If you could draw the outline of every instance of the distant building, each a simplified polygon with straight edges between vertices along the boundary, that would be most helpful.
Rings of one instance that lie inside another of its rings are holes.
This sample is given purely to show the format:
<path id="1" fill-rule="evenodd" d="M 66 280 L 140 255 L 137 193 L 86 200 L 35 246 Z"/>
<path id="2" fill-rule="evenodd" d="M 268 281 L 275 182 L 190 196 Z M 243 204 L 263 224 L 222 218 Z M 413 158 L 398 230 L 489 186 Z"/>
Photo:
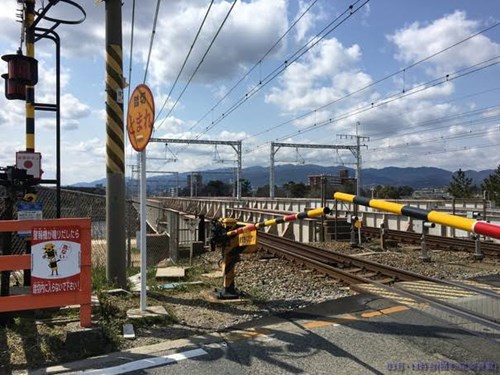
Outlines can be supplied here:
<path id="1" fill-rule="evenodd" d="M 447 188 L 422 188 L 424 189 L 419 189 L 414 191 L 412 195 L 412 198 L 417 199 L 452 199 L 451 195 L 447 192 Z"/>
<path id="2" fill-rule="evenodd" d="M 326 179 L 327 185 L 330 186 L 341 185 L 341 178 L 337 176 L 327 175 L 311 175 L 313 176 L 308 176 L 308 183 L 310 188 L 314 190 L 315 189 L 321 189 L 322 181 L 324 179 Z"/>

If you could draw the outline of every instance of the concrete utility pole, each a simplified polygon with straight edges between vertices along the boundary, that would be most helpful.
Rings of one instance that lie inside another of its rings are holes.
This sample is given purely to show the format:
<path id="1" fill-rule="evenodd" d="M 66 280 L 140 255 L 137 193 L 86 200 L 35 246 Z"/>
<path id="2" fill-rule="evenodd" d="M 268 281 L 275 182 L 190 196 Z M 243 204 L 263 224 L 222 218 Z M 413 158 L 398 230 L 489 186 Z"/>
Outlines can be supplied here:
<path id="1" fill-rule="evenodd" d="M 106 8 L 106 134 L 106 153 L 107 157 L 106 168 L 107 185 L 106 190 L 106 226 L 107 248 L 107 265 L 106 272 L 108 280 L 114 282 L 120 287 L 125 288 L 126 284 L 125 211 L 125 181 L 124 177 L 125 169 L 124 134 L 123 105 L 123 75 L 122 36 L 122 0 L 105 0 Z"/>

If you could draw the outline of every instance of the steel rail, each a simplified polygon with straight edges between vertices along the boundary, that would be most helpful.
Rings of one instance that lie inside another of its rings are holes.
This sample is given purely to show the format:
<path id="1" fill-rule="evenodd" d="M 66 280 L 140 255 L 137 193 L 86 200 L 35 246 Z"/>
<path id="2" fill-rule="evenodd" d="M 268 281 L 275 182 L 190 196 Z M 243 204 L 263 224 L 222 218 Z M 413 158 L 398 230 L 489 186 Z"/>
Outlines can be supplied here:
<path id="1" fill-rule="evenodd" d="M 325 250 L 272 235 L 259 232 L 259 242 L 260 246 L 273 252 L 284 256 L 292 261 L 298 261 L 307 266 L 327 275 L 348 283 L 353 290 L 367 292 L 358 285 L 360 284 L 372 284 L 384 289 L 428 304 L 439 309 L 496 330 L 500 330 L 499 319 L 453 305 L 447 302 L 394 286 L 389 286 L 382 282 L 354 274 L 346 270 L 331 265 L 331 261 L 338 263 L 340 258 L 345 258 L 344 263 L 350 265 L 355 264 L 368 270 L 378 270 L 377 275 L 396 276 L 400 280 L 418 280 L 429 281 L 439 284 L 461 288 L 490 298 L 499 299 L 500 296 L 493 292 L 484 289 L 443 280 L 436 279 L 388 266 L 342 254 Z"/>
<path id="2" fill-rule="evenodd" d="M 459 238 L 445 237 L 433 235 L 426 235 L 425 238 L 427 244 L 448 251 L 458 251 L 475 252 L 475 240 L 463 238 Z M 384 229 L 386 238 L 415 244 L 420 243 L 422 235 L 418 233 Z M 487 242 L 481 242 L 481 252 L 486 256 L 494 258 L 496 257 L 500 257 L 500 244 Z M 380 238 L 380 229 L 372 227 L 365 227 L 367 226 L 361 228 L 361 234 L 375 235 Z"/>
<path id="3" fill-rule="evenodd" d="M 418 280 L 432 282 L 460 288 L 496 299 L 500 299 L 500 296 L 492 291 L 447 280 L 437 279 L 405 270 L 383 264 L 369 260 L 329 250 L 319 248 L 284 238 L 264 233 L 259 233 L 259 243 L 264 247 L 271 246 L 278 251 L 282 251 L 279 246 L 275 246 L 278 244 L 282 247 L 288 247 L 298 249 L 302 249 L 302 253 L 320 262 L 327 263 L 333 261 L 337 263 L 352 265 L 387 276 L 398 279 L 394 281 L 413 281 Z"/>

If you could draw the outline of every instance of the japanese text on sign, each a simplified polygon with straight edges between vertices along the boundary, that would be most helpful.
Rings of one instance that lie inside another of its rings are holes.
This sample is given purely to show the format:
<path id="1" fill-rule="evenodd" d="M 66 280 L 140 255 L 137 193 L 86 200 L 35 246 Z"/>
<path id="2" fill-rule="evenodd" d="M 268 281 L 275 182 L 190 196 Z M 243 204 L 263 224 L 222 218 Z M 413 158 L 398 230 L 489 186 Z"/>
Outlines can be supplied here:
<path id="1" fill-rule="evenodd" d="M 149 141 L 152 133 L 155 113 L 154 100 L 153 96 L 148 86 L 141 84 L 136 87 L 131 96 L 129 103 L 127 115 L 127 130 L 132 147 L 137 151 L 141 151 L 145 148 Z"/>
<path id="2" fill-rule="evenodd" d="M 76 228 L 72 229 L 56 228 L 47 228 L 33 228 L 32 233 L 32 239 L 36 241 L 36 240 L 40 241 L 61 240 L 70 240 L 77 241 L 80 237 L 80 229 Z"/>

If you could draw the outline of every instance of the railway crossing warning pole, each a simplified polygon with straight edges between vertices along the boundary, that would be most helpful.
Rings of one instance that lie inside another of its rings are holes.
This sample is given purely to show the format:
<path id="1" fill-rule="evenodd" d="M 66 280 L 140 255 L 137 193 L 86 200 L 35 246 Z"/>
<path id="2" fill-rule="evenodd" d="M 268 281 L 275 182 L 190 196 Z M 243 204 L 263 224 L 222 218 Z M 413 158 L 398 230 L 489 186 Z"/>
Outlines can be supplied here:
<path id="1" fill-rule="evenodd" d="M 35 152 L 35 90 L 34 85 L 26 85 L 26 152 Z M 26 19 L 26 56 L 34 58 L 35 54 L 35 45 L 34 40 L 35 36 L 34 31 L 31 27 L 34 21 L 35 13 L 35 0 L 27 0 L 25 3 L 26 7 L 25 11 Z"/>
<path id="2" fill-rule="evenodd" d="M 114 282 L 122 288 L 126 288 L 125 214 L 125 185 L 124 172 L 125 166 L 123 106 L 123 82 L 122 67 L 123 63 L 122 52 L 122 0 L 106 0 L 106 87 L 106 177 L 107 181 L 106 192 L 106 227 L 107 249 L 107 279 Z"/>

